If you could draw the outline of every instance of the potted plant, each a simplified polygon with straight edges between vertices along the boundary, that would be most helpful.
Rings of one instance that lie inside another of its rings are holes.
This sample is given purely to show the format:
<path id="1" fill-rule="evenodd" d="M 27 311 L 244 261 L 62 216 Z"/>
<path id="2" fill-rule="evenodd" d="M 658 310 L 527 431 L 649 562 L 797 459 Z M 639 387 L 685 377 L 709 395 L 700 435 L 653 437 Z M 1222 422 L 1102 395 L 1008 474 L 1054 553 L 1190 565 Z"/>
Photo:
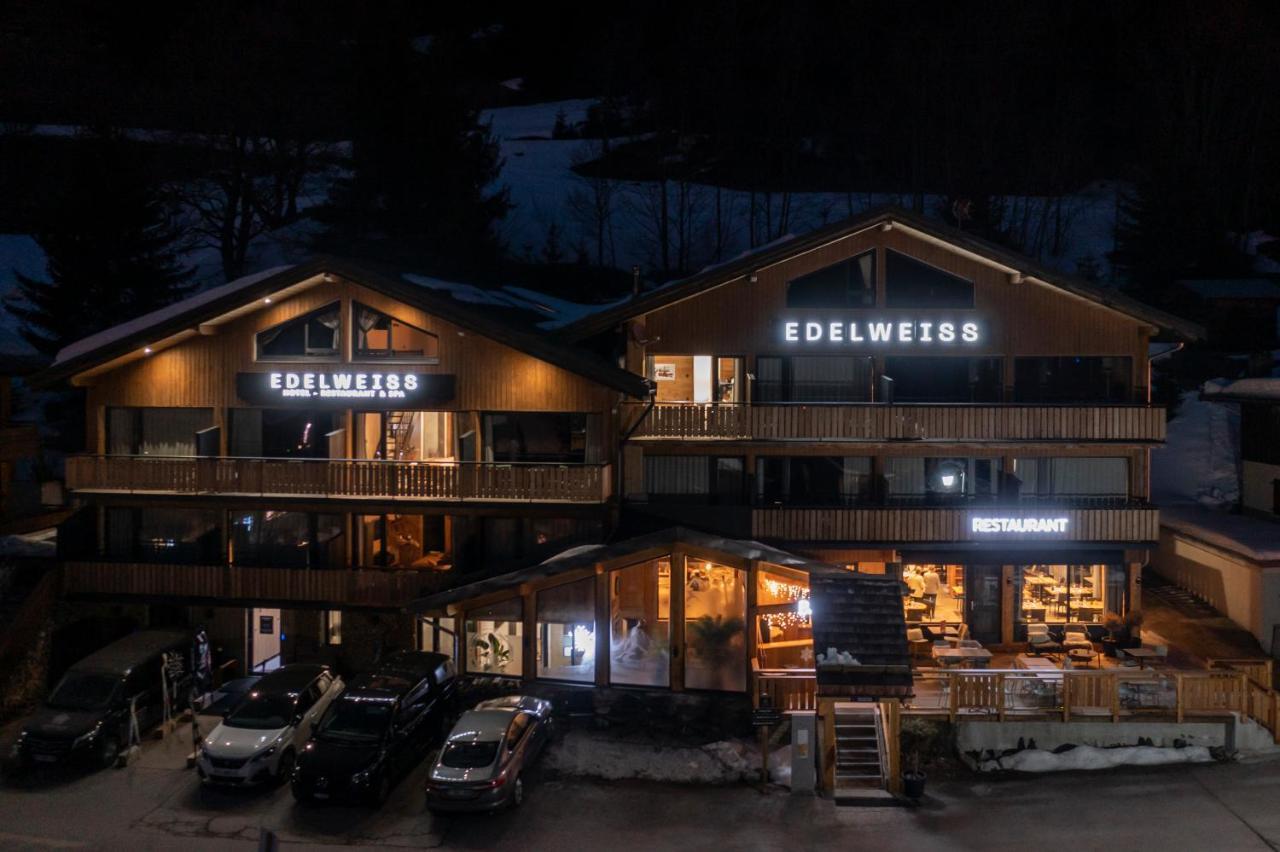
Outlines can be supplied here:
<path id="1" fill-rule="evenodd" d="M 1118 655 L 1120 643 L 1124 637 L 1125 629 L 1124 618 L 1115 612 L 1108 611 L 1103 617 L 1103 624 L 1108 634 L 1102 639 L 1103 649 L 1106 656 L 1114 658 Z"/>
<path id="2" fill-rule="evenodd" d="M 474 641 L 474 646 L 477 651 L 477 657 L 485 672 L 498 671 L 503 671 L 511 658 L 511 650 L 494 633 L 490 632 L 486 639 L 477 637 Z"/>
<path id="3" fill-rule="evenodd" d="M 725 617 L 721 615 L 705 615 L 688 623 L 687 628 L 687 642 L 690 651 L 722 679 L 726 673 L 729 665 L 736 657 L 734 646 L 735 640 L 743 633 L 744 621 L 736 616 Z"/>
<path id="4" fill-rule="evenodd" d="M 907 798 L 918 800 L 924 796 L 927 775 L 919 769 L 919 752 L 912 752 L 912 768 L 902 772 L 903 793 Z"/>

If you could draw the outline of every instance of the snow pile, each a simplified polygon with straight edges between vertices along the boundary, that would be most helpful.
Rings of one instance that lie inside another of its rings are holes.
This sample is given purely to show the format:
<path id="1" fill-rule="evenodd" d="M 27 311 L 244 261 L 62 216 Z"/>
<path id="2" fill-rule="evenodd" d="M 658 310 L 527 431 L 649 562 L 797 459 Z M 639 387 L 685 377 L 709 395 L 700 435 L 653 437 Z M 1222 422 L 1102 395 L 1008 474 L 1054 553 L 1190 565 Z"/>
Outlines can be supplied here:
<path id="1" fill-rule="evenodd" d="M 760 754 L 755 746 L 736 740 L 719 741 L 698 747 L 674 747 L 645 743 L 627 742 L 579 732 L 571 732 L 545 754 L 546 768 L 568 775 L 613 780 L 647 780 L 668 783 L 720 785 L 759 780 Z M 770 750 L 770 776 L 774 783 L 790 785 L 790 746 Z"/>
<path id="2" fill-rule="evenodd" d="M 547 318 L 537 324 L 539 328 L 550 330 L 558 329 L 593 313 L 615 307 L 625 302 L 627 298 L 599 304 L 583 304 L 558 298 L 522 287 L 509 285 L 491 289 L 465 283 L 453 282 L 413 273 L 404 273 L 403 278 L 413 284 L 432 290 L 439 291 L 458 301 L 476 305 L 510 308 L 531 312 Z"/>
<path id="3" fill-rule="evenodd" d="M 997 759 L 984 761 L 977 767 L 984 772 L 1007 770 L 1026 772 L 1042 772 L 1107 769 L 1122 766 L 1147 766 L 1186 763 L 1205 763 L 1213 760 L 1208 748 L 1203 746 L 1191 746 L 1184 748 L 1162 748 L 1147 746 L 1138 746 L 1114 748 L 1099 748 L 1088 746 L 1079 746 L 1060 753 L 1029 748 Z"/>
<path id="4" fill-rule="evenodd" d="M 1201 399 L 1196 391 L 1183 393 L 1177 415 L 1168 424 L 1166 446 L 1153 453 L 1151 480 L 1153 498 L 1160 504 L 1195 503 L 1210 507 L 1231 507 L 1239 498 L 1237 471 L 1239 455 L 1239 414 L 1235 407 Z"/>
<path id="5" fill-rule="evenodd" d="M 1257 561 L 1267 561 L 1280 559 L 1280 540 L 1275 523 L 1268 520 L 1207 509 L 1200 506 L 1161 506 L 1160 521 L 1161 525 L 1210 544 L 1245 556 Z"/>
<path id="6" fill-rule="evenodd" d="M 1228 383 L 1220 380 L 1206 382 L 1202 389 L 1202 393 L 1205 397 L 1246 398 L 1251 399 L 1280 401 L 1280 378 L 1246 378 L 1236 380 Z"/>
<path id="7" fill-rule="evenodd" d="M 57 533 L 56 527 L 30 533 L 0 536 L 0 556 L 21 557 L 32 557 L 55 558 Z"/>

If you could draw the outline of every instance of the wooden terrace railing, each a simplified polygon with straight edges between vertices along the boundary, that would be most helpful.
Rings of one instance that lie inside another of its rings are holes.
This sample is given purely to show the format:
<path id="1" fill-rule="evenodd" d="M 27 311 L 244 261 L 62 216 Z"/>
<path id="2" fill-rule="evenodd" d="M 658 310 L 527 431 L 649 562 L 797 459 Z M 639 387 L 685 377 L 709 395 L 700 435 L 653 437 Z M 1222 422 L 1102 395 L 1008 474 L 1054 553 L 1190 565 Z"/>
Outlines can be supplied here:
<path id="1" fill-rule="evenodd" d="M 633 438 L 646 440 L 879 441 L 910 440 L 933 441 L 1098 441 L 1160 444 L 1166 437 L 1165 409 L 1142 404 L 1101 405 L 1084 403 L 1079 405 L 896 403 L 827 404 L 813 403 L 656 403 L 637 429 Z"/>
<path id="2" fill-rule="evenodd" d="M 91 562 L 65 562 L 62 567 L 64 595 L 97 597 L 152 597 L 228 601 L 287 601 L 291 603 L 340 604 L 356 607 L 399 608 L 415 598 L 440 590 L 448 577 L 448 572 L 404 569 L 305 569 L 237 566 Z"/>
<path id="3" fill-rule="evenodd" d="M 759 707 L 761 695 L 768 695 L 774 708 L 784 711 L 812 711 L 817 709 L 815 669 L 761 669 L 757 661 L 752 660 L 753 689 L 752 693 L 753 705 Z"/>
<path id="4" fill-rule="evenodd" d="M 82 455 L 66 458 L 67 487 L 73 491 L 142 494 L 193 494 L 343 498 L 374 498 L 383 500 L 601 503 L 609 498 L 611 487 L 609 464 L 571 464 L 384 461 L 380 460 Z"/>

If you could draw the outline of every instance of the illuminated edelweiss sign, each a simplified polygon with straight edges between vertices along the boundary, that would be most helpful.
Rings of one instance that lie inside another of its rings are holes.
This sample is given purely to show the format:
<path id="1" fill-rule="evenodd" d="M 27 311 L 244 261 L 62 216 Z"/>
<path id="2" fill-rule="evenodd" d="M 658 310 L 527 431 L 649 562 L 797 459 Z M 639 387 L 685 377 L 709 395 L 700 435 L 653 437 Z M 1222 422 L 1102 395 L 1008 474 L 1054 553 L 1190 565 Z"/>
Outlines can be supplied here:
<path id="1" fill-rule="evenodd" d="M 1064 517 L 1054 518 L 1038 518 L 972 517 L 971 522 L 971 531 L 977 533 L 1066 533 L 1069 519 Z"/>
<path id="2" fill-rule="evenodd" d="M 403 408 L 430 402 L 440 402 L 452 399 L 454 392 L 454 375 L 373 371 L 274 371 L 259 373 L 241 373 L 237 375 L 237 392 L 242 399 L 255 404 L 305 403 L 311 405 L 341 405 L 350 404 L 368 408 Z"/>
<path id="3" fill-rule="evenodd" d="M 982 339 L 979 323 L 972 321 L 957 322 L 949 320 L 895 320 L 891 321 L 839 320 L 788 320 L 783 322 L 783 340 L 789 342 L 816 343 L 820 342 L 852 344 L 868 343 L 903 344 L 958 343 L 977 343 Z"/>

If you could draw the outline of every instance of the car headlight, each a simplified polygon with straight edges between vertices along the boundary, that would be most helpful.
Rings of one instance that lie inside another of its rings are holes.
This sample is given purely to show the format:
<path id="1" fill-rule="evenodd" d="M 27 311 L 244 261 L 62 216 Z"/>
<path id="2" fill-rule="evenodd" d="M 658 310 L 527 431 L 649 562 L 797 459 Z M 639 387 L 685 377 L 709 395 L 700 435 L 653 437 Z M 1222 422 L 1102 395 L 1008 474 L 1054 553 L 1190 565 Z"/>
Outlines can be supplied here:
<path id="1" fill-rule="evenodd" d="M 257 753 L 250 759 L 253 761 L 259 761 L 267 758 L 274 754 L 277 750 L 275 745 L 271 745 Z"/>
<path id="2" fill-rule="evenodd" d="M 73 742 L 73 748 L 89 743 L 98 735 L 101 729 L 101 724 L 98 724 L 91 730 L 75 738 Z"/>
<path id="3" fill-rule="evenodd" d="M 354 785 L 367 785 L 371 780 L 373 772 L 373 768 L 371 767 L 351 775 L 351 783 Z"/>

